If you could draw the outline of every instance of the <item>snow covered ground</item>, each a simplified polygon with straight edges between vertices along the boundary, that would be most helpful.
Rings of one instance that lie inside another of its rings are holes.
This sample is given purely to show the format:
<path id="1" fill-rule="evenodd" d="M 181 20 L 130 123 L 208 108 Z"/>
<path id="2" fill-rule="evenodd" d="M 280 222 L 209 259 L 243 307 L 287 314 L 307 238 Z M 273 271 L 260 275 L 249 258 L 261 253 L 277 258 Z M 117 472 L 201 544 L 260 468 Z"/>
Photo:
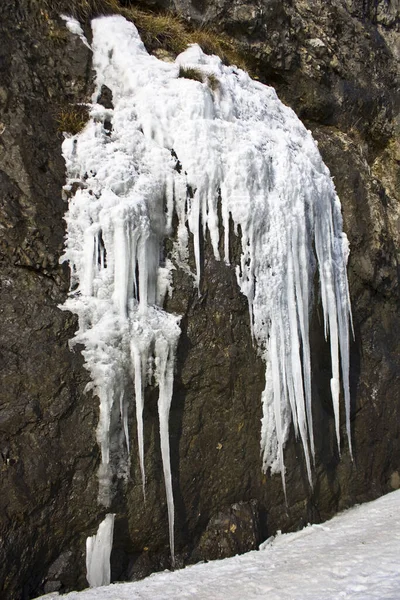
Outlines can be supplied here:
<path id="1" fill-rule="evenodd" d="M 179 571 L 159 573 L 139 582 L 114 585 L 67 594 L 65 600 L 239 600 L 265 599 L 272 600 L 333 600 L 345 598 L 355 600 L 400 600 L 400 489 L 370 503 L 355 507 L 323 524 L 310 526 L 296 533 L 278 535 L 262 545 L 262 550 L 229 559 L 200 564 Z M 57 594 L 48 594 L 46 600 L 57 598 Z"/>

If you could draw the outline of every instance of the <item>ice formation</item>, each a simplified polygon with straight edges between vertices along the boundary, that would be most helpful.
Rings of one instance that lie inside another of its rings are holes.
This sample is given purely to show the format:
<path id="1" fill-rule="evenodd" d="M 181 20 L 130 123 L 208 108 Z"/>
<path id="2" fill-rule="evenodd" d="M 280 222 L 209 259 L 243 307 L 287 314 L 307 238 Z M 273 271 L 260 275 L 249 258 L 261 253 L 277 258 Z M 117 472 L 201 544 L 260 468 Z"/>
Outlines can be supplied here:
<path id="1" fill-rule="evenodd" d="M 193 236 L 195 262 L 194 285 L 199 285 L 201 274 L 201 238 L 208 231 L 215 257 L 230 264 L 230 230 L 240 237 L 242 252 L 236 272 L 239 289 L 247 297 L 253 337 L 266 366 L 261 442 L 263 468 L 285 474 L 283 450 L 291 422 L 302 443 L 310 482 L 314 448 L 311 408 L 311 373 L 309 339 L 309 323 L 315 270 L 319 275 L 326 336 L 330 340 L 332 364 L 331 389 L 336 422 L 337 443 L 340 448 L 339 423 L 339 395 L 341 371 L 349 444 L 349 338 L 350 308 L 346 269 L 348 246 L 342 227 L 341 207 L 329 173 L 312 138 L 292 110 L 281 103 L 273 89 L 255 81 L 238 68 L 224 66 L 218 57 L 206 55 L 194 44 L 169 64 L 148 54 L 133 24 L 118 15 L 93 20 L 93 64 L 96 71 L 96 88 L 89 122 L 81 133 L 66 139 L 63 146 L 68 178 L 66 188 L 72 196 L 66 218 L 68 230 L 65 255 L 72 270 L 72 290 L 65 307 L 79 315 L 79 329 L 74 341 L 85 344 L 84 355 L 100 404 L 100 420 L 97 433 L 101 448 L 100 501 L 110 504 L 112 473 L 125 476 L 129 469 L 129 446 L 127 381 L 134 381 L 139 459 L 144 490 L 143 404 L 145 383 L 153 374 L 159 385 L 159 410 L 161 445 L 168 508 L 171 552 L 173 557 L 173 503 L 169 448 L 168 424 L 173 385 L 174 358 L 180 332 L 179 318 L 162 310 L 164 294 L 171 293 L 173 268 L 188 268 L 188 235 Z M 97 102 L 103 84 L 112 91 L 114 109 L 106 109 Z M 171 257 L 163 254 L 163 241 L 168 235 L 175 241 Z M 203 82 L 184 77 L 187 66 L 197 71 Z M 223 257 L 219 252 L 221 231 L 223 236 Z"/>
<path id="2" fill-rule="evenodd" d="M 86 577 L 90 587 L 97 587 L 110 584 L 111 580 L 110 567 L 110 556 L 112 548 L 114 523 L 115 515 L 110 513 L 106 515 L 105 519 L 101 522 L 95 535 L 87 538 L 86 545 L 86 561 L 87 573 Z"/>

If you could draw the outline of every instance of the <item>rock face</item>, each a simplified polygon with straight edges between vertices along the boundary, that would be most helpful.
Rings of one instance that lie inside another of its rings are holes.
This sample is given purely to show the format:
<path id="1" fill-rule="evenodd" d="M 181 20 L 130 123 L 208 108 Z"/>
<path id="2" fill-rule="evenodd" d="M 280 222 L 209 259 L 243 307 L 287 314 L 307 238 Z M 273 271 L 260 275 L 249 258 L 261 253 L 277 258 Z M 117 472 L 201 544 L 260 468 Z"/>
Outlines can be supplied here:
<path id="1" fill-rule="evenodd" d="M 171 454 L 176 511 L 176 544 L 179 564 L 246 551 L 277 530 L 294 529 L 310 521 L 319 521 L 354 503 L 369 500 L 400 486 L 399 400 L 400 358 L 399 281 L 400 233 L 399 56 L 400 52 L 399 11 L 398 2 L 270 0 L 242 2 L 174 1 L 177 10 L 193 21 L 218 24 L 248 47 L 256 76 L 277 88 L 279 96 L 295 110 L 313 132 L 337 186 L 351 248 L 349 275 L 355 335 L 351 356 L 353 463 L 344 446 L 340 460 L 336 446 L 329 388 L 329 349 L 323 338 L 316 305 L 312 338 L 314 385 L 314 423 L 317 451 L 313 490 L 308 485 L 300 445 L 291 438 L 286 450 L 288 502 L 286 506 L 279 476 L 262 475 L 259 442 L 264 367 L 251 344 L 246 301 L 239 293 L 234 272 L 213 258 L 206 244 L 200 298 L 186 274 L 178 272 L 174 284 L 176 292 L 166 308 L 183 315 L 171 419 Z M 91 90 L 90 53 L 56 16 L 39 10 L 36 2 L 3 0 L 0 9 L 1 44 L 0 53 L 0 374 L 0 450 L 1 454 L 0 535 L 0 596 L 8 600 L 33 597 L 47 591 L 84 588 L 84 543 L 104 516 L 96 501 L 99 454 L 95 436 L 98 413 L 98 400 L 83 391 L 88 379 L 80 353 L 69 351 L 68 342 L 77 326 L 74 317 L 58 309 L 68 290 L 68 271 L 58 263 L 63 244 L 65 203 L 60 194 L 65 177 L 56 118 L 66 105 L 86 100 Z M 169 565 L 167 512 L 162 475 L 155 390 L 148 389 L 145 407 L 146 470 L 148 478 L 147 503 L 143 506 L 137 451 L 134 446 L 131 482 L 115 498 L 116 518 L 112 567 L 114 580 L 139 577 Z M 132 405 L 131 426 L 135 426 Z"/>
<path id="2" fill-rule="evenodd" d="M 55 120 L 63 104 L 84 99 L 88 87 L 90 67 L 88 50 L 45 14 L 36 14 L 21 2 L 18 9 L 12 1 L 1 4 L 0 111 L 0 253 L 1 322 L 0 335 L 0 459 L 1 481 L 0 506 L 0 594 L 2 598 L 29 598 L 46 588 L 46 572 L 54 587 L 58 587 L 61 575 L 64 585 L 75 586 L 77 570 L 70 567 L 77 559 L 81 573 L 87 523 L 97 524 L 98 512 L 96 505 L 97 483 L 90 475 L 96 469 L 98 454 L 95 437 L 96 417 L 94 399 L 82 392 L 88 379 L 79 353 L 70 353 L 68 342 L 76 328 L 75 318 L 56 307 L 64 300 L 68 285 L 68 272 L 57 263 L 63 246 L 65 204 L 61 198 L 60 186 L 64 177 L 64 166 L 60 151 L 61 140 Z"/>

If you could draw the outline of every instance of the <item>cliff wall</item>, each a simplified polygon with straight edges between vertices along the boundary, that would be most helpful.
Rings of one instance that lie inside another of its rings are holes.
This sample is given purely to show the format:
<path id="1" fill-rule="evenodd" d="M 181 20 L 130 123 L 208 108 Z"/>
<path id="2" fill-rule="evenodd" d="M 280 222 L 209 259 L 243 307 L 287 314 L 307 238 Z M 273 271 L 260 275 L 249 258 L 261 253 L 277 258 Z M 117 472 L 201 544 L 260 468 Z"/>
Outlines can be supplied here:
<path id="1" fill-rule="evenodd" d="M 345 446 L 341 459 L 337 452 L 329 387 L 330 369 L 329 349 L 322 336 L 318 304 L 315 309 L 312 338 L 316 450 L 315 487 L 309 488 L 300 446 L 292 435 L 286 451 L 288 506 L 283 495 L 280 477 L 262 475 L 259 442 L 264 369 L 251 343 L 246 302 L 239 292 L 233 270 L 214 259 L 206 243 L 204 250 L 204 275 L 200 299 L 187 275 L 177 272 L 174 295 L 166 308 L 184 315 L 171 414 L 171 445 L 176 511 L 176 544 L 179 564 L 247 551 L 276 529 L 293 530 L 311 521 L 319 521 L 352 504 L 372 499 L 400 486 L 399 402 L 400 352 L 399 289 L 400 218 L 399 71 L 400 37 L 399 2 L 268 0 L 241 2 L 176 1 L 173 7 L 189 21 L 222 29 L 245 48 L 255 76 L 276 88 L 279 95 L 311 129 L 338 188 L 351 252 L 348 270 L 355 332 L 351 355 L 352 431 L 355 457 L 352 463 Z M 66 30 L 58 16 L 36 2 L 3 0 L 0 10 L 1 43 L 0 48 L 0 470 L 0 588 L 5 599 L 32 598 L 45 591 L 74 589 L 85 586 L 84 555 L 86 536 L 93 534 L 104 515 L 96 503 L 99 456 L 95 433 L 98 416 L 98 399 L 83 391 L 89 378 L 79 351 L 71 351 L 67 345 L 77 327 L 75 318 L 57 307 L 67 297 L 69 271 L 58 263 L 63 244 L 65 203 L 60 192 L 65 178 L 57 120 L 65 106 L 88 99 L 92 89 L 91 52 Z M 112 565 L 114 580 L 138 577 L 169 566 L 168 529 L 159 444 L 155 389 L 148 389 L 145 408 L 148 486 L 147 505 L 143 506 L 138 463 L 133 460 L 131 484 L 117 495 L 113 509 L 117 514 Z"/>

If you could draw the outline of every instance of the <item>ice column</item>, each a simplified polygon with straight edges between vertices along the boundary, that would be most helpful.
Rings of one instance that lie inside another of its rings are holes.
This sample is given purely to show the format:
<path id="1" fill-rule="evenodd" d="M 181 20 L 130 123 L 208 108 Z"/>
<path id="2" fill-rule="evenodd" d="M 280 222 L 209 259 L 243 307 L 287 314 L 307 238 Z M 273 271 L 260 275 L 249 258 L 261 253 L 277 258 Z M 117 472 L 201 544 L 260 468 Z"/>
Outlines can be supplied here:
<path id="1" fill-rule="evenodd" d="M 112 548 L 114 523 L 115 514 L 107 514 L 105 518 L 100 524 L 97 533 L 93 536 L 87 538 L 86 545 L 86 557 L 87 579 L 90 587 L 96 587 L 109 585 L 111 580 L 110 567 L 110 556 Z"/>

